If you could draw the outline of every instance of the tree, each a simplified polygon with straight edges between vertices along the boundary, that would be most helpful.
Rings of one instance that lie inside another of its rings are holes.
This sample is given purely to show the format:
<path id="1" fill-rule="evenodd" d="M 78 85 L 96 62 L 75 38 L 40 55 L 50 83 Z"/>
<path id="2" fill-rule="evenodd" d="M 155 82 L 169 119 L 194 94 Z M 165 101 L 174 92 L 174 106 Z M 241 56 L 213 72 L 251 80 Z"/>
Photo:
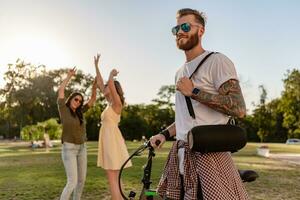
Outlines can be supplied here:
<path id="1" fill-rule="evenodd" d="M 151 133 L 148 135 L 146 135 L 148 138 L 166 128 L 170 125 L 175 121 L 175 112 L 172 107 L 161 107 L 158 105 L 151 104 L 144 107 L 144 117 L 147 123 L 150 128 Z"/>
<path id="2" fill-rule="evenodd" d="M 2 115 L 0 119 L 0 130 L 6 133 L 6 137 L 19 136 L 21 131 L 24 126 L 34 124 L 41 121 L 58 116 L 58 112 L 56 103 L 57 99 L 57 89 L 63 78 L 65 78 L 68 69 L 62 69 L 50 71 L 46 71 L 46 67 L 42 65 L 38 66 L 35 66 L 18 59 L 15 64 L 9 64 L 8 69 L 4 76 L 6 84 L 0 91 L 1 98 L 0 107 Z M 80 91 L 86 98 L 90 93 L 90 89 L 94 78 L 90 75 L 86 75 L 81 71 L 79 69 L 75 77 L 68 85 L 66 89 L 66 97 L 73 91 Z"/>
<path id="3" fill-rule="evenodd" d="M 259 88 L 261 90 L 260 99 L 260 103 L 254 111 L 253 115 L 254 117 L 254 118 L 253 122 L 257 125 L 258 129 L 257 134 L 259 137 L 261 142 L 264 142 L 268 135 L 270 135 L 270 128 L 272 125 L 270 120 L 271 118 L 270 113 L 266 108 L 266 103 L 267 94 L 266 90 L 263 85 L 260 85 Z"/>
<path id="4" fill-rule="evenodd" d="M 7 127 L 7 134 L 8 136 L 12 134 L 12 130 L 19 126 L 19 131 L 23 127 L 25 119 L 24 120 L 25 114 L 24 110 L 25 110 L 23 102 L 27 101 L 30 94 L 28 91 L 24 91 L 29 84 L 29 82 L 26 78 L 30 78 L 35 76 L 37 70 L 38 72 L 38 67 L 36 67 L 19 59 L 17 59 L 15 64 L 8 64 L 8 71 L 4 75 L 4 80 L 6 81 L 6 85 L 4 87 L 0 92 L 1 98 L 7 117 L 6 121 Z"/>
<path id="5" fill-rule="evenodd" d="M 104 99 L 104 98 L 101 94 L 100 98 L 97 98 L 97 100 L 94 106 L 88 110 L 85 114 L 86 124 L 86 131 L 88 140 L 98 140 L 99 133 L 99 129 L 101 125 L 101 114 L 105 108 L 106 106 Z"/>
<path id="6" fill-rule="evenodd" d="M 258 126 L 254 123 L 254 116 L 252 115 L 248 115 L 244 118 L 240 119 L 236 119 L 236 123 L 246 131 L 247 135 L 247 141 L 258 142 L 260 141 L 260 139 L 257 134 L 258 130 Z"/>
<path id="7" fill-rule="evenodd" d="M 283 122 L 284 116 L 283 118 L 283 113 L 280 109 L 280 104 L 282 100 L 281 98 L 276 98 L 278 99 L 274 99 L 266 105 L 266 108 L 270 114 L 270 120 L 269 118 L 270 124 L 270 132 L 271 134 L 265 139 L 269 142 L 285 142 L 287 138 L 288 132 L 288 130 L 284 127 L 283 126 Z"/>
<path id="8" fill-rule="evenodd" d="M 296 138 L 300 138 L 300 71 L 296 69 L 291 70 L 293 71 L 288 71 L 284 80 L 284 91 L 282 94 L 282 98 L 280 106 L 284 118 L 283 121 L 283 126 L 288 129 L 288 137 L 291 138 L 295 137 Z"/>
<path id="9" fill-rule="evenodd" d="M 174 99 L 172 102 L 172 98 L 174 98 L 176 90 L 175 89 L 175 85 L 165 85 L 160 88 L 158 94 L 157 92 L 158 98 L 151 100 L 155 103 L 160 107 L 164 107 L 173 108 L 175 104 L 174 103 Z"/>
<path id="10" fill-rule="evenodd" d="M 147 123 L 145 114 L 146 113 L 142 111 L 145 109 L 145 105 L 141 104 L 139 105 L 128 105 L 124 108 L 122 112 L 122 116 L 120 124 L 120 129 L 125 139 L 130 139 L 128 140 L 136 139 L 140 140 L 141 139 L 143 135 L 151 135 L 151 131 L 149 126 Z"/>

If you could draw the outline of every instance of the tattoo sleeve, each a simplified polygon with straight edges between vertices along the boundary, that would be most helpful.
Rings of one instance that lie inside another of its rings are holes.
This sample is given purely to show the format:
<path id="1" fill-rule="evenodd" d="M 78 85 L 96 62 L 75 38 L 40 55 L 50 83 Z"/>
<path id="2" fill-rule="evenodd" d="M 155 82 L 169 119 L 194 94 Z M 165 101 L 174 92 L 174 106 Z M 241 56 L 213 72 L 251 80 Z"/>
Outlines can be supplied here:
<path id="1" fill-rule="evenodd" d="M 237 80 L 231 79 L 220 85 L 222 86 L 218 89 L 219 94 L 212 94 L 201 90 L 199 94 L 197 96 L 195 95 L 192 96 L 193 99 L 219 112 L 235 117 L 243 118 L 246 113 L 246 109 L 244 100 L 239 83 Z"/>

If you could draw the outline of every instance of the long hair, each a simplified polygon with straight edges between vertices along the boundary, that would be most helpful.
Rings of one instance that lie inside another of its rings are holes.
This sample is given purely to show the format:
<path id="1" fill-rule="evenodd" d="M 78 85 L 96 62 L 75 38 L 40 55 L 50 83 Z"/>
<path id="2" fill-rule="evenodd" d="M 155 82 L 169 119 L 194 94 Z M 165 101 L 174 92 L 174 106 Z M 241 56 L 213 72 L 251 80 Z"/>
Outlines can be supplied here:
<path id="1" fill-rule="evenodd" d="M 83 115 L 82 111 L 83 103 L 84 99 L 82 94 L 78 92 L 72 92 L 74 93 L 70 94 L 68 98 L 67 97 L 66 105 L 69 109 L 71 113 L 73 116 L 74 117 L 78 116 L 80 123 L 81 126 L 83 122 Z M 70 108 L 70 104 L 72 99 L 76 96 L 78 96 L 78 95 L 82 97 L 82 101 L 79 107 L 77 108 L 76 108 L 75 112 Z"/>
<path id="2" fill-rule="evenodd" d="M 119 81 L 115 80 L 114 79 L 114 84 L 117 92 L 120 97 L 123 107 L 125 103 L 125 99 L 123 90 Z"/>

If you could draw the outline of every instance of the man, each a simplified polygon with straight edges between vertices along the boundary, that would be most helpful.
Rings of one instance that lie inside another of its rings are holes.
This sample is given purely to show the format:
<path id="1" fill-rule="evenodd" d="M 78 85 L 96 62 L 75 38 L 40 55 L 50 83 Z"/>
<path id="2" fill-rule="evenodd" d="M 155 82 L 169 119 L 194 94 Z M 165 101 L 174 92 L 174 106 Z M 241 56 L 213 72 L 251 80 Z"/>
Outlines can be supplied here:
<path id="1" fill-rule="evenodd" d="M 208 153 L 204 154 L 190 151 L 187 144 L 187 133 L 193 126 L 202 125 L 227 124 L 230 116 L 242 118 L 246 112 L 245 104 L 234 65 L 226 56 L 220 53 L 214 53 L 207 58 L 191 79 L 188 78 L 195 70 L 198 65 L 210 52 L 205 50 L 202 46 L 202 38 L 205 32 L 205 20 L 203 14 L 196 10 L 187 8 L 177 11 L 177 25 L 171 30 L 176 38 L 177 47 L 185 52 L 186 61 L 182 67 L 177 71 L 176 76 L 175 122 L 165 130 L 150 139 L 152 146 L 160 148 L 168 137 L 176 136 L 177 140 L 172 148 L 167 161 L 164 172 L 159 184 L 158 193 L 163 196 L 169 199 L 209 199 L 213 200 L 218 199 L 226 200 L 243 199 L 249 199 L 229 152 Z M 185 96 L 191 98 L 193 108 L 195 115 L 195 119 L 190 115 L 186 101 Z M 158 140 L 161 142 L 157 147 L 155 143 Z"/>

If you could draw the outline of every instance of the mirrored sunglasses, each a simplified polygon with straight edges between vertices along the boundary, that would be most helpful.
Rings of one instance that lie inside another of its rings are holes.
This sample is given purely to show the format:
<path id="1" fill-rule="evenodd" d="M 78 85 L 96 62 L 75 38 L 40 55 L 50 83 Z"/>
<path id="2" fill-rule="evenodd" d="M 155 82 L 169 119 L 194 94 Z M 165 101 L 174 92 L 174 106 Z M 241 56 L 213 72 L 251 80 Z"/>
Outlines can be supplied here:
<path id="1" fill-rule="evenodd" d="M 180 29 L 184 32 L 189 32 L 191 29 L 191 24 L 187 23 L 182 23 L 184 24 L 178 25 L 172 28 L 172 31 L 173 35 L 177 35 Z"/>

